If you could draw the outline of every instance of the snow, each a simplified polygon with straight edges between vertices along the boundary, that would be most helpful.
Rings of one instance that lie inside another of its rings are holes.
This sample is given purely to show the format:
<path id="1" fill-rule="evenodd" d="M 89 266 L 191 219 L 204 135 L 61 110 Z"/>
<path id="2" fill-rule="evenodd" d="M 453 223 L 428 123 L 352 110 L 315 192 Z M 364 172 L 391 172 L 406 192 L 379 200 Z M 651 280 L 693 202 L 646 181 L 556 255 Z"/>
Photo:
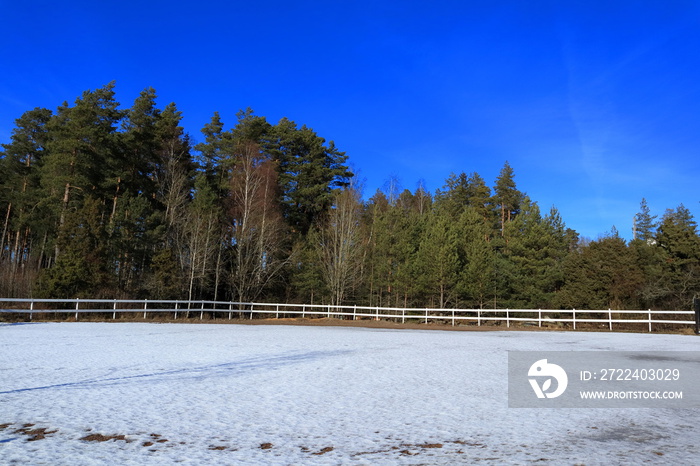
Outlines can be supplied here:
<path id="1" fill-rule="evenodd" d="M 665 335 L 553 332 L 468 332 L 322 327 L 124 323 L 39 323 L 0 325 L 0 464 L 305 464 L 520 464 L 534 462 L 546 464 L 636 464 L 644 462 L 694 463 L 700 454 L 698 409 L 508 409 L 507 350 L 552 351 L 567 350 L 696 350 L 700 349 L 700 339 L 692 335 Z M 103 441 L 80 440 L 92 434 L 125 437 Z M 44 438 L 33 439 L 31 432 L 46 428 Z"/>

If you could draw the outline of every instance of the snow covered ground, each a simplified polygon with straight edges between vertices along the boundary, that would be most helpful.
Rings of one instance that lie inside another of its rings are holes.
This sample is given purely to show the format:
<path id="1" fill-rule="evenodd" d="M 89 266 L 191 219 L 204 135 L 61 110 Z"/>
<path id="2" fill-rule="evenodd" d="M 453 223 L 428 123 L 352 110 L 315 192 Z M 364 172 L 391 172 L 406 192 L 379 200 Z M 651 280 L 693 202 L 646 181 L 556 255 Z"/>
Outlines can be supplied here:
<path id="1" fill-rule="evenodd" d="M 383 464 L 587 464 L 696 463 L 700 457 L 700 409 L 516 409 L 507 407 L 507 350 L 700 350 L 700 338 L 695 336 L 600 333 L 526 332 L 465 332 L 324 327 L 122 323 L 40 323 L 0 325 L 0 464 Z"/>

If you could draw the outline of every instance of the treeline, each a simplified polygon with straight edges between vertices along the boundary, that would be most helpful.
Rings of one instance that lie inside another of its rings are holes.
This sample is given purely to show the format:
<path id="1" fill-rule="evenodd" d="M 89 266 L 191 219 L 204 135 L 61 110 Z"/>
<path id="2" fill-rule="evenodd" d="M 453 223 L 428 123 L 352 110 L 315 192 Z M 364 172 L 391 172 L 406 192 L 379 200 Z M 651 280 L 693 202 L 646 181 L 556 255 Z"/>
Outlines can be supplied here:
<path id="1" fill-rule="evenodd" d="M 514 171 L 506 162 L 492 189 L 478 173 L 452 174 L 437 192 L 399 190 L 393 182 L 364 202 L 358 182 L 348 167 L 346 154 L 308 128 L 284 118 L 274 125 L 250 110 L 238 112 L 236 124 L 226 129 L 217 112 L 202 130 L 202 142 L 196 145 L 180 125 L 182 116 L 174 103 L 158 109 L 154 89 L 145 89 L 129 109 L 121 110 L 112 85 L 84 93 L 71 105 L 64 103 L 54 111 L 39 108 L 23 113 L 0 155 L 0 295 L 14 297 L 105 297 L 163 299 L 209 299 L 430 307 L 623 309 L 628 308 L 686 308 L 700 286 L 700 239 L 692 214 L 682 205 L 658 218 L 651 215 L 644 199 L 635 220 L 635 239 L 627 243 L 614 231 L 596 240 L 586 240 L 567 227 L 555 207 L 543 214 L 536 203 L 516 187 Z"/>

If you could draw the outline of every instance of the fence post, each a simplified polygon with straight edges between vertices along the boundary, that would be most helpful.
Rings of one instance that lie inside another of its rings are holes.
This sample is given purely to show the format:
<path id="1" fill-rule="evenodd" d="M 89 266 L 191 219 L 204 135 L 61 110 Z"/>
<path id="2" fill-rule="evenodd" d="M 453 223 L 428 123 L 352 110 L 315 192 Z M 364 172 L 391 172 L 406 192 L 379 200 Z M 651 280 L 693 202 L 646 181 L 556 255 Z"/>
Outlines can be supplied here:
<path id="1" fill-rule="evenodd" d="M 118 300 L 114 299 L 113 306 L 113 320 L 116 320 L 116 313 L 117 301 Z"/>
<path id="2" fill-rule="evenodd" d="M 538 327 L 541 327 L 542 323 L 541 309 L 539 309 L 538 312 Z"/>
<path id="3" fill-rule="evenodd" d="M 571 312 L 571 320 L 575 321 L 574 322 L 574 330 L 576 330 L 576 309 L 573 309 Z"/>
<path id="4" fill-rule="evenodd" d="M 251 303 L 250 318 L 252 321 L 253 317 L 254 303 Z"/>
<path id="5" fill-rule="evenodd" d="M 279 318 L 279 304 L 276 304 L 276 319 Z"/>
<path id="6" fill-rule="evenodd" d="M 477 309 L 477 318 L 478 326 L 480 326 L 480 319 L 481 321 L 480 313 L 481 315 L 480 309 Z"/>
<path id="7" fill-rule="evenodd" d="M 202 303 L 200 311 L 200 320 L 203 320 L 204 301 L 202 301 Z"/>
<path id="8" fill-rule="evenodd" d="M 510 321 L 509 313 L 509 309 L 506 309 L 506 315 L 507 327 L 509 327 Z"/>
<path id="9" fill-rule="evenodd" d="M 405 323 L 405 313 L 406 309 L 404 308 L 402 308 L 402 323 Z"/>
<path id="10" fill-rule="evenodd" d="M 455 326 L 455 311 L 453 308 L 452 313 L 452 326 Z"/>
<path id="11" fill-rule="evenodd" d="M 144 315 L 143 317 L 145 321 L 146 318 L 147 301 L 147 300 L 146 298 L 144 301 Z"/>
<path id="12" fill-rule="evenodd" d="M 75 312 L 76 310 L 75 317 L 76 322 L 78 319 L 79 302 L 79 298 L 76 298 L 76 303 Z"/>
<path id="13" fill-rule="evenodd" d="M 34 303 L 33 298 L 30 302 L 30 321 L 32 320 L 33 310 L 33 305 Z"/>
<path id="14" fill-rule="evenodd" d="M 700 299 L 694 298 L 693 301 L 693 305 L 695 313 L 695 334 L 700 334 Z"/>
<path id="15" fill-rule="evenodd" d="M 174 319 L 177 320 L 178 310 L 179 302 L 177 301 L 175 301 L 175 310 Z"/>
<path id="16" fill-rule="evenodd" d="M 612 331 L 612 319 L 611 310 L 609 307 L 609 330 Z"/>
<path id="17" fill-rule="evenodd" d="M 649 331 L 651 334 L 652 330 L 652 324 L 651 309 L 649 309 L 648 312 L 648 319 Z"/>
<path id="18" fill-rule="evenodd" d="M 329 320 L 331 316 L 330 313 L 331 308 L 331 304 L 329 303 L 327 306 L 327 317 Z"/>
<path id="19" fill-rule="evenodd" d="M 356 320 L 357 307 L 356 303 L 354 306 L 353 313 L 353 320 Z"/>

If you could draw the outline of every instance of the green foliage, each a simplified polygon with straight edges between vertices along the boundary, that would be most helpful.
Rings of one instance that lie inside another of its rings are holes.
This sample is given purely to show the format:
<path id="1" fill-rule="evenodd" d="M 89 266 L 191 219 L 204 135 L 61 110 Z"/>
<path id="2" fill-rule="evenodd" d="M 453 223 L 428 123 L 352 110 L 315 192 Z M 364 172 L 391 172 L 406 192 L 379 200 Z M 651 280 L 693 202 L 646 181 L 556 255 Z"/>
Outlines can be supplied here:
<path id="1" fill-rule="evenodd" d="M 615 231 L 594 241 L 580 240 L 554 207 L 546 214 L 516 186 L 514 169 L 506 162 L 491 188 L 477 172 L 452 174 L 434 196 L 421 185 L 415 191 L 401 190 L 395 178 L 365 202 L 353 188 L 347 155 L 310 128 L 283 117 L 276 125 L 248 109 L 237 112 L 235 125 L 227 130 L 217 112 L 202 130 L 203 142 L 194 146 L 181 125 L 182 115 L 173 102 L 160 109 L 155 90 L 147 87 L 128 109 L 119 109 L 113 83 L 84 93 L 71 105 L 64 103 L 55 110 L 35 109 L 22 114 L 0 155 L 0 291 L 21 296 L 36 293 L 49 297 L 119 297 L 255 299 L 413 307 L 510 308 L 685 308 L 700 291 L 700 241 L 695 220 L 684 206 L 667 211 L 658 222 L 643 198 L 633 224 L 634 239 L 627 244 Z"/>
<path id="2" fill-rule="evenodd" d="M 426 220 L 426 228 L 416 255 L 416 264 L 417 278 L 420 289 L 433 307 L 445 308 L 449 305 L 454 306 L 457 302 L 457 286 L 461 264 L 459 254 L 459 234 L 451 217 L 437 213 L 432 213 Z"/>
<path id="3" fill-rule="evenodd" d="M 682 307 L 691 301 L 700 291 L 700 238 L 697 231 L 697 225 L 689 210 L 681 205 L 673 210 L 667 210 L 660 223 L 656 239 L 658 245 L 663 251 L 665 260 L 663 264 L 661 278 L 658 284 L 662 294 L 676 307 Z"/>
<path id="4" fill-rule="evenodd" d="M 337 149 L 333 141 L 326 143 L 325 139 L 318 136 L 312 129 L 305 126 L 298 128 L 294 122 L 284 118 L 272 128 L 264 145 L 265 149 L 276 163 L 279 170 L 279 182 L 283 214 L 294 231 L 304 235 L 321 214 L 329 209 L 333 202 L 334 190 L 348 186 L 352 174 L 345 164 L 347 156 Z"/>
<path id="5" fill-rule="evenodd" d="M 496 253 L 489 239 L 491 232 L 490 228 L 485 224 L 477 206 L 467 208 L 458 218 L 457 229 L 459 237 L 458 246 L 462 265 L 458 277 L 458 289 L 463 307 L 474 308 L 486 308 L 492 299 L 496 285 Z"/>
<path id="6" fill-rule="evenodd" d="M 640 211 L 634 216 L 633 233 L 633 239 L 645 242 L 653 241 L 656 225 L 655 221 L 656 217 L 651 215 L 646 199 L 643 198 L 640 204 Z"/>
<path id="7" fill-rule="evenodd" d="M 505 237 L 505 225 L 518 215 L 524 196 L 516 187 L 514 171 L 507 161 L 505 163 L 496 180 L 496 184 L 494 188 L 493 204 L 498 213 L 500 221 L 500 227 L 501 235 Z"/>
<path id="8" fill-rule="evenodd" d="M 46 269 L 40 279 L 39 288 L 39 294 L 43 296 L 60 298 L 81 297 L 99 297 L 107 294 L 110 286 L 111 278 L 109 274 L 107 256 L 104 246 L 105 232 L 99 220 L 100 205 L 99 200 L 92 198 L 87 198 L 79 209 L 75 209 L 66 215 L 64 227 L 61 231 L 57 241 L 57 248 L 61 251 L 52 269 Z"/>
<path id="9" fill-rule="evenodd" d="M 644 282 L 644 275 L 631 251 L 619 236 L 612 234 L 591 243 L 574 254 L 569 255 L 564 265 L 564 270 L 567 280 L 556 300 L 562 308 L 589 309 L 625 309 L 627 303 L 633 302 Z"/>

